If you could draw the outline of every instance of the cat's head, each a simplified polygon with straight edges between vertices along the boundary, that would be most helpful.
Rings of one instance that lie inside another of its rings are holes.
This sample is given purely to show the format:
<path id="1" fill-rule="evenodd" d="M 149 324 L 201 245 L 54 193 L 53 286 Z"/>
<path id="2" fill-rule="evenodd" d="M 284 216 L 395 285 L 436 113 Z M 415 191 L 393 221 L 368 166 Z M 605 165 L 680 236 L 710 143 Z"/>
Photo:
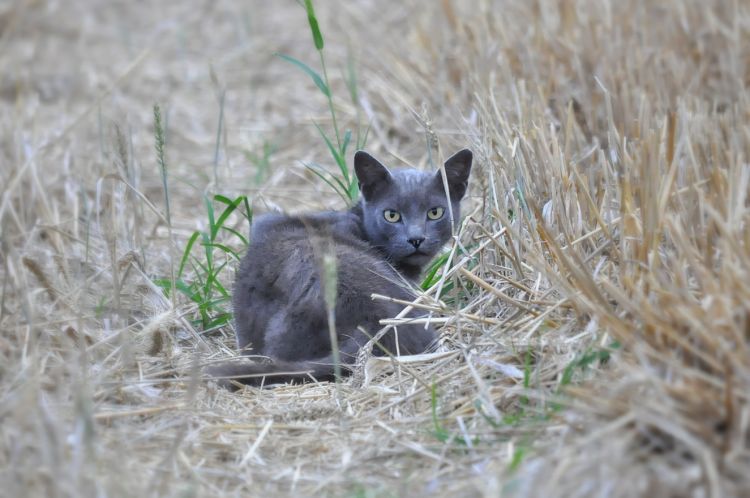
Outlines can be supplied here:
<path id="1" fill-rule="evenodd" d="M 451 210 L 456 227 L 460 219 L 460 201 L 466 192 L 472 161 L 472 152 L 464 149 L 451 156 L 444 164 L 448 190 L 447 197 L 441 169 L 434 172 L 424 172 L 413 169 L 402 169 L 390 170 L 366 152 L 358 151 L 354 157 L 354 165 L 362 198 L 361 202 L 365 232 L 370 242 L 388 255 L 392 262 L 397 266 L 414 268 L 418 271 L 439 251 L 452 235 Z"/>

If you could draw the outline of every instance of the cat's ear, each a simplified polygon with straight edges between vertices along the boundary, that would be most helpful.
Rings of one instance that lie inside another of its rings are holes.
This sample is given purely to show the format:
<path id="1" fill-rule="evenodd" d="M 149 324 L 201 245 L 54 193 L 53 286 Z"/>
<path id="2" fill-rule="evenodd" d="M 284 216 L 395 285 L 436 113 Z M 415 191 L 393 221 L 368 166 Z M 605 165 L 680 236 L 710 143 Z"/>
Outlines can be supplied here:
<path id="1" fill-rule="evenodd" d="M 465 194 L 468 186 L 468 180 L 471 170 L 473 155 L 471 151 L 467 149 L 463 149 L 447 159 L 444 165 L 451 200 L 455 202 L 460 201 Z M 439 169 L 436 174 L 436 181 L 442 191 L 443 185 L 441 172 Z"/>
<path id="2" fill-rule="evenodd" d="M 379 192 L 392 183 L 392 176 L 387 168 L 368 153 L 360 150 L 355 153 L 354 158 L 354 168 L 359 184 L 360 190 L 365 200 L 370 200 Z"/>

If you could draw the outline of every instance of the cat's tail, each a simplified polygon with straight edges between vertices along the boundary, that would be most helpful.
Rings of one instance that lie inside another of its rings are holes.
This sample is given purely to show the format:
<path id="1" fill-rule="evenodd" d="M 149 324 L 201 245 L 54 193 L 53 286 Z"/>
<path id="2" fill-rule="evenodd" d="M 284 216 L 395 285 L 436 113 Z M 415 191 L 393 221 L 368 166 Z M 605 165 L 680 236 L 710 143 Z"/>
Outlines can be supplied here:
<path id="1" fill-rule="evenodd" d="M 335 368 L 331 354 L 330 356 L 317 360 L 292 362 L 275 360 L 268 363 L 259 363 L 244 359 L 239 359 L 207 368 L 209 378 L 216 380 L 220 386 L 232 390 L 237 389 L 237 383 L 255 386 L 286 383 L 300 383 L 314 381 L 335 381 Z M 341 363 L 341 375 L 347 375 L 351 373 L 352 365 Z"/>

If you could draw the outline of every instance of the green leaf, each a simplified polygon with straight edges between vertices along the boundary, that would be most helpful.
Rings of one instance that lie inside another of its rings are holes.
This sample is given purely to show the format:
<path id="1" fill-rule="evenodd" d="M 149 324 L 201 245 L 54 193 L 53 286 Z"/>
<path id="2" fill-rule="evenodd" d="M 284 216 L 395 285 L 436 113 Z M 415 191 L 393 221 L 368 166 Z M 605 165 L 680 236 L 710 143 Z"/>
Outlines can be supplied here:
<path id="1" fill-rule="evenodd" d="M 223 225 L 228 217 L 232 214 L 242 201 L 242 197 L 238 197 L 238 198 L 231 202 L 220 215 L 216 222 L 215 228 L 215 232 L 212 232 L 212 240 L 215 240 L 219 230 Z"/>
<path id="2" fill-rule="evenodd" d="M 179 291 L 185 295 L 191 300 L 195 302 L 200 302 L 198 294 L 193 290 L 192 286 L 189 285 L 181 279 L 175 279 L 175 288 Z M 171 291 L 171 279 L 156 279 L 152 281 L 156 285 L 160 287 L 168 293 Z"/>
<path id="3" fill-rule="evenodd" d="M 178 290 L 195 302 L 200 302 L 200 297 L 198 293 L 193 289 L 191 285 L 189 285 L 181 279 L 177 279 L 175 282 L 175 286 L 177 290 Z"/>
<path id="4" fill-rule="evenodd" d="M 436 276 L 438 272 L 446 263 L 451 253 L 445 253 L 438 257 L 429 267 L 427 275 L 421 284 L 421 288 L 425 290 L 429 289 L 437 280 Z"/>
<path id="5" fill-rule="evenodd" d="M 196 258 L 193 258 L 191 263 L 193 270 L 196 274 L 195 279 L 200 282 L 203 282 L 203 275 L 208 274 L 210 269 Z"/>
<path id="6" fill-rule="evenodd" d="M 312 3 L 312 0 L 305 0 L 305 7 L 307 12 L 308 20 L 311 30 L 316 49 L 320 51 L 324 48 L 324 44 L 321 32 L 320 32 L 316 16 L 315 15 Z"/>
<path id="7" fill-rule="evenodd" d="M 566 386 L 571 383 L 575 367 L 575 362 L 572 362 L 566 366 L 563 372 L 560 382 L 560 386 Z"/>
<path id="8" fill-rule="evenodd" d="M 357 181 L 355 180 L 351 180 L 349 186 L 349 190 L 348 194 L 349 198 L 352 203 L 357 200 L 359 193 L 359 185 Z"/>
<path id="9" fill-rule="evenodd" d="M 239 238 L 243 245 L 246 246 L 250 243 L 246 237 L 236 230 L 232 228 L 223 225 L 222 229 L 227 231 L 229 232 L 238 238 Z"/>
<path id="10" fill-rule="evenodd" d="M 211 246 L 212 241 L 208 233 L 202 232 L 202 244 L 205 249 L 207 267 L 212 269 L 213 265 L 213 252 Z M 213 227 L 213 222 L 212 225 Z"/>
<path id="11" fill-rule="evenodd" d="M 214 196 L 214 200 L 223 203 L 227 205 L 231 205 L 234 201 L 233 201 L 229 198 L 223 195 L 219 194 L 215 194 Z"/>
<path id="12" fill-rule="evenodd" d="M 229 298 L 229 293 L 221 284 L 217 279 L 218 273 L 210 276 L 206 283 L 205 290 L 205 295 L 212 295 L 211 289 L 216 289 L 223 297 Z M 225 266 L 226 263 L 221 266 Z"/>
<path id="13" fill-rule="evenodd" d="M 184 251 L 182 257 L 177 275 L 178 278 L 182 277 L 183 271 L 190 254 L 193 246 L 195 242 L 200 235 L 200 231 L 195 231 L 189 239 Z"/>
<path id="14" fill-rule="evenodd" d="M 361 142 L 360 141 L 359 136 L 358 138 L 357 149 L 362 150 L 365 146 L 372 126 L 370 122 L 365 130 L 365 132 L 362 137 Z"/>
<path id="15" fill-rule="evenodd" d="M 204 332 L 208 332 L 214 329 L 217 329 L 227 324 L 232 319 L 232 313 L 224 312 L 215 317 L 215 318 L 204 325 Z"/>
<path id="16" fill-rule="evenodd" d="M 217 307 L 222 304 L 227 303 L 231 300 L 231 297 L 227 294 L 222 297 L 209 301 L 206 304 L 210 307 Z"/>
<path id="17" fill-rule="evenodd" d="M 293 57 L 286 55 L 287 54 L 276 53 L 275 55 L 293 64 L 308 74 L 312 79 L 316 85 L 326 97 L 331 98 L 331 94 L 330 90 L 319 74 L 312 69 L 304 63 Z"/>
<path id="18" fill-rule="evenodd" d="M 238 256 L 237 252 L 232 249 L 229 247 L 223 244 L 217 243 L 211 243 L 206 246 L 210 247 L 217 248 L 221 250 L 227 254 L 231 255 L 235 260 L 240 261 L 240 257 Z"/>
<path id="19" fill-rule="evenodd" d="M 348 170 L 346 167 L 345 161 L 341 155 L 336 149 L 331 141 L 327 136 L 320 126 L 315 122 L 314 125 L 324 140 L 328 147 L 330 152 L 347 182 L 348 182 Z"/>
<path id="20" fill-rule="evenodd" d="M 305 167 L 317 176 L 333 189 L 337 194 L 341 196 L 344 200 L 348 202 L 349 200 L 346 186 L 343 185 L 339 179 L 332 175 L 332 180 L 330 180 L 325 176 L 325 172 L 318 165 L 317 167 L 311 164 L 306 163 Z"/>
<path id="21" fill-rule="evenodd" d="M 352 133 L 351 130 L 346 130 L 342 145 L 341 146 L 341 156 L 345 156 L 346 152 L 346 150 L 350 142 L 352 137 Z"/>
<path id="22" fill-rule="evenodd" d="M 509 465 L 509 471 L 513 472 L 518 469 L 524 458 L 526 451 L 523 446 L 520 446 L 515 449 L 513 456 Z"/>
<path id="23" fill-rule="evenodd" d="M 348 89 L 350 94 L 350 98 L 355 106 L 359 106 L 358 92 L 357 85 L 356 72 L 353 53 L 349 49 L 347 56 L 347 70 L 348 74 L 346 78 L 344 78 Z"/>
<path id="24" fill-rule="evenodd" d="M 250 206 L 248 198 L 246 196 L 242 196 L 243 200 L 243 204 L 245 208 L 245 212 L 243 212 L 243 214 L 248 221 L 248 225 L 250 226 L 252 221 L 252 209 Z"/>
<path id="25" fill-rule="evenodd" d="M 208 216 L 209 226 L 211 234 L 213 234 L 215 223 L 214 209 L 212 204 L 210 200 L 207 196 L 204 196 L 204 203 L 206 207 Z"/>
<path id="26" fill-rule="evenodd" d="M 160 279 L 155 279 L 151 281 L 157 286 L 165 290 L 171 290 L 171 281 L 170 279 L 162 278 L 158 278 Z"/>

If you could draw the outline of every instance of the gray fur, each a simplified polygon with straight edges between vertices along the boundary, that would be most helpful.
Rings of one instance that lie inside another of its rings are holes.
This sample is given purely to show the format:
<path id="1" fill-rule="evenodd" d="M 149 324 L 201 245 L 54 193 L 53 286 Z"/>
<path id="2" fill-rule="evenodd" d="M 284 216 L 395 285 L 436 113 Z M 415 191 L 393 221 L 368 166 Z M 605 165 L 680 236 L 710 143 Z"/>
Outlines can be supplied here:
<path id="1" fill-rule="evenodd" d="M 335 254 L 337 273 L 335 323 L 343 373 L 347 373 L 359 350 L 381 327 L 379 320 L 394 316 L 403 310 L 403 305 L 371 300 L 371 294 L 376 293 L 411 301 L 415 296 L 410 287 L 419 276 L 423 268 L 452 236 L 449 205 L 456 225 L 460 216 L 460 201 L 465 192 L 472 161 L 471 151 L 462 150 L 446 161 L 445 170 L 450 196 L 446 198 L 441 172 L 425 172 L 409 169 L 391 171 L 362 150 L 355 154 L 354 163 L 362 198 L 351 210 L 340 212 L 324 212 L 298 216 L 270 214 L 258 217 L 252 227 L 250 247 L 240 266 L 234 288 L 233 301 L 238 348 L 244 353 L 270 357 L 270 363 L 233 362 L 212 368 L 209 374 L 215 377 L 237 377 L 238 381 L 253 385 L 311 380 L 333 380 L 333 359 L 320 272 L 323 254 Z M 400 325 L 397 334 L 390 330 L 380 342 L 388 351 L 404 354 L 422 353 L 432 346 L 436 338 L 435 330 L 419 325 Z M 384 218 L 385 209 L 400 213 L 400 220 L 394 224 Z M 442 208 L 445 212 L 439 220 L 428 219 L 427 212 L 434 208 Z M 374 354 L 384 354 L 376 346 Z M 420 316 L 416 311 L 408 316 Z"/>

